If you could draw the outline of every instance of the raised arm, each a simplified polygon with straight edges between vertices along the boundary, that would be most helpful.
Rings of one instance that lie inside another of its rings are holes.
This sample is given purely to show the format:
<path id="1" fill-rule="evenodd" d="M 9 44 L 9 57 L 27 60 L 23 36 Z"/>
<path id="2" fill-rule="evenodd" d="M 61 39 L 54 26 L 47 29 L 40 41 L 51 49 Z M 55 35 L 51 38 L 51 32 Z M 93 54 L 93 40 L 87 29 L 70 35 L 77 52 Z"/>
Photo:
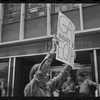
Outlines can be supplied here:
<path id="1" fill-rule="evenodd" d="M 27 96 L 35 96 L 37 91 L 44 80 L 45 77 L 49 69 L 53 59 L 56 47 L 54 46 L 56 46 L 56 42 L 54 38 L 52 41 L 52 48 L 50 52 L 49 52 L 41 63 L 38 70 L 35 74 L 33 78 L 29 83 L 29 84 L 26 85 L 24 91 L 24 95 Z"/>
<path id="2" fill-rule="evenodd" d="M 61 85 L 66 79 L 70 73 L 70 72 L 72 69 L 72 67 L 68 65 L 66 65 L 58 75 L 58 76 L 55 77 L 47 83 L 48 87 L 50 90 L 50 92 L 53 92 L 61 86 Z M 76 53 L 74 53 L 74 61 L 76 57 Z"/>
<path id="3" fill-rule="evenodd" d="M 40 87 L 40 83 L 41 85 L 42 83 L 43 82 L 45 77 L 47 73 L 51 63 L 54 55 L 52 54 L 47 54 L 47 55 L 40 65 L 41 69 L 37 69 L 39 70 L 35 72 L 37 73 L 34 74 L 34 76 L 30 82 L 25 86 L 24 93 L 25 96 L 35 96 L 37 92 L 37 91 Z"/>
<path id="4" fill-rule="evenodd" d="M 49 69 L 53 59 L 56 48 L 56 40 L 55 36 L 52 40 L 52 46 L 51 50 L 46 56 L 42 62 L 39 69 L 41 72 L 48 71 L 48 69 Z"/>
<path id="5" fill-rule="evenodd" d="M 88 84 L 90 85 L 99 86 L 100 84 L 99 84 L 88 79 L 87 80 Z"/>
<path id="6" fill-rule="evenodd" d="M 66 79 L 69 75 L 70 72 L 72 68 L 72 67 L 68 65 L 66 66 L 62 69 L 62 71 L 58 74 L 59 75 L 55 77 L 46 84 L 48 85 L 51 92 L 53 92 L 61 86 L 61 85 Z"/>

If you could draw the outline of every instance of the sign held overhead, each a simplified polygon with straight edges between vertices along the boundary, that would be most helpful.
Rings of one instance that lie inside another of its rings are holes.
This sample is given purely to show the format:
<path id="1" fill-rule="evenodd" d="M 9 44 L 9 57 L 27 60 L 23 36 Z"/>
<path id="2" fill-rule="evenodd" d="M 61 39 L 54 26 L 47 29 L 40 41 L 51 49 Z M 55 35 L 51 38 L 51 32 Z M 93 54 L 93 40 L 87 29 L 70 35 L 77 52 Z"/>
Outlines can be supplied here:
<path id="1" fill-rule="evenodd" d="M 74 67 L 74 53 L 75 55 L 74 48 L 75 34 L 75 27 L 73 23 L 68 19 L 70 18 L 68 18 L 63 14 L 60 12 L 59 11 L 58 20 L 57 35 L 58 40 L 59 38 L 59 43 L 57 47 L 56 55 L 56 59 L 69 65 L 73 67 Z"/>

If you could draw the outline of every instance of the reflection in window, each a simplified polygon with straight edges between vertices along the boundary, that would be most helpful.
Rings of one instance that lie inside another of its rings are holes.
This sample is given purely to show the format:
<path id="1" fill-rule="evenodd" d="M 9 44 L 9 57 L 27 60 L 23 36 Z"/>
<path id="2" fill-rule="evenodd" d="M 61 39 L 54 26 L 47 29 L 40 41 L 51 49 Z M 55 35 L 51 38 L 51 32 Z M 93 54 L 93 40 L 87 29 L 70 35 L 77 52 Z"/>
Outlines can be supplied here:
<path id="1" fill-rule="evenodd" d="M 12 23 L 20 20 L 21 4 L 19 3 L 8 3 L 4 5 L 4 24 Z"/>
<path id="2" fill-rule="evenodd" d="M 48 4 L 45 3 L 30 3 L 26 5 L 26 17 L 27 19 L 36 17 L 41 16 L 42 16 L 46 15 L 47 11 L 46 13 L 47 9 L 46 5 Z"/>
<path id="3" fill-rule="evenodd" d="M 7 96 L 7 89 L 8 75 L 8 62 L 2 62 L 4 63 L 0 63 L 0 85 L 1 93 L 1 97 Z"/>
<path id="4" fill-rule="evenodd" d="M 59 6 L 55 6 L 55 13 L 59 12 L 60 10 L 60 6 L 58 5 Z"/>
<path id="5" fill-rule="evenodd" d="M 44 7 L 48 4 L 44 3 L 30 3 L 26 6 L 28 6 L 28 9 L 35 8 Z"/>
<path id="6" fill-rule="evenodd" d="M 67 7 L 66 4 L 63 4 L 61 7 L 62 12 L 63 11 L 66 11 Z"/>
<path id="7" fill-rule="evenodd" d="M 59 11 L 64 12 L 62 11 L 67 11 L 72 10 L 76 8 L 79 8 L 79 4 L 74 3 L 72 4 L 60 3 L 53 3 L 51 4 L 52 8 L 52 13 L 57 13 Z"/>
<path id="8" fill-rule="evenodd" d="M 77 73 L 84 73 L 84 74 L 86 78 L 91 79 L 92 80 L 92 70 L 91 70 L 91 64 L 80 64 L 80 63 L 75 63 L 74 68 L 77 71 Z M 52 71 L 52 78 L 56 76 L 60 73 L 61 69 L 63 69 L 64 66 L 65 66 L 65 64 L 62 66 L 62 68 L 60 69 L 59 68 L 57 69 L 57 68 L 56 69 Z M 59 69 L 59 70 L 58 69 Z"/>
<path id="9" fill-rule="evenodd" d="M 91 6 L 98 4 L 99 3 L 84 3 L 83 2 L 82 7 L 86 7 Z"/>
<path id="10" fill-rule="evenodd" d="M 73 4 L 73 8 L 78 8 L 79 6 L 79 4 Z"/>
<path id="11" fill-rule="evenodd" d="M 74 68 L 75 66 L 75 70 L 76 68 L 78 73 L 82 73 L 86 76 L 85 77 L 92 80 L 92 75 L 91 64 L 83 64 L 75 63 Z"/>

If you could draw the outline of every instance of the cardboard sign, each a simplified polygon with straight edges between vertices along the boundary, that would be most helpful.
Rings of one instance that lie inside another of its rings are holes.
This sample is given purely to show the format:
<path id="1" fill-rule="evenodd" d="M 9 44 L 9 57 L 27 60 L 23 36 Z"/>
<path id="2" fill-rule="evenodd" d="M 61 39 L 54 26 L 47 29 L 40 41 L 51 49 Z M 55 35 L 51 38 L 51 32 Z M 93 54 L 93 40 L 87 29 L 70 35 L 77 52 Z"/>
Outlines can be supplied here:
<path id="1" fill-rule="evenodd" d="M 75 27 L 73 23 L 63 14 L 60 12 L 59 11 L 58 21 L 57 36 L 59 40 L 59 43 L 57 47 L 56 55 L 56 59 L 69 65 L 73 67 L 74 67 L 74 48 L 75 34 Z"/>

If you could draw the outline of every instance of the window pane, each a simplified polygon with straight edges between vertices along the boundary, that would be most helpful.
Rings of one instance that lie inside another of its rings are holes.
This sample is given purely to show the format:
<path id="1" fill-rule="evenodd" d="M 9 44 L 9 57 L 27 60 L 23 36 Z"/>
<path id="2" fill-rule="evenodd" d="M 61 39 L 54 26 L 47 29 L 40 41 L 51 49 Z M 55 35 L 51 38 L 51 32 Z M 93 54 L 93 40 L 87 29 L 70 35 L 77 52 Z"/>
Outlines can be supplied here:
<path id="1" fill-rule="evenodd" d="M 52 13 L 57 13 L 59 11 L 63 11 L 61 12 L 66 11 L 72 10 L 76 8 L 79 8 L 79 4 L 75 4 L 77 3 L 72 4 L 70 3 L 71 4 L 63 3 L 58 3 L 60 4 L 56 3 L 53 3 L 51 4 L 52 8 Z"/>
<path id="2" fill-rule="evenodd" d="M 67 7 L 64 3 L 61 7 L 62 12 L 63 11 L 66 11 Z"/>
<path id="3" fill-rule="evenodd" d="M 82 7 L 93 6 L 91 5 L 96 5 L 98 3 L 84 3 L 83 2 Z"/>
<path id="4" fill-rule="evenodd" d="M 75 62 L 75 66 L 77 69 L 78 73 L 82 73 L 86 76 L 85 77 L 92 80 L 92 73 L 91 68 L 91 64 L 85 64 L 85 62 L 84 60 L 84 64 L 76 63 Z"/>
<path id="5" fill-rule="evenodd" d="M 19 3 L 7 3 L 9 4 L 5 4 L 5 15 L 7 15 L 20 12 L 21 10 L 21 4 Z"/>
<path id="6" fill-rule="evenodd" d="M 7 3 L 9 4 L 5 4 L 4 7 L 4 24 L 12 23 L 20 20 L 21 4 L 19 3 Z"/>
<path id="7" fill-rule="evenodd" d="M 60 10 L 60 6 L 58 5 L 59 6 L 55 6 L 55 13 L 59 12 Z"/>
<path id="8" fill-rule="evenodd" d="M 100 26 L 100 12 L 99 14 L 100 10 L 100 4 L 97 5 L 85 7 L 83 7 L 83 17 L 84 25 L 84 29 L 86 29 L 99 28 Z"/>
<path id="9" fill-rule="evenodd" d="M 45 3 L 30 3 L 26 5 L 26 19 L 34 18 L 39 16 L 43 16 L 47 14 L 47 9 L 46 5 L 48 4 Z"/>
<path id="10" fill-rule="evenodd" d="M 75 61 L 75 65 L 74 66 L 76 70 L 77 68 L 77 73 L 83 73 L 84 74 L 86 78 L 93 80 L 93 76 L 91 75 L 93 75 L 92 70 L 93 72 L 93 67 L 92 69 L 93 66 L 91 62 L 91 58 L 92 59 L 90 55 L 91 55 L 91 51 L 78 51 L 80 52 L 76 52 L 77 57 L 76 57 Z"/>
<path id="11" fill-rule="evenodd" d="M 7 96 L 7 87 L 8 83 L 7 85 L 8 79 L 8 69 L 9 63 L 7 62 L 0 62 L 0 79 L 1 91 L 1 95 L 2 97 Z"/>

